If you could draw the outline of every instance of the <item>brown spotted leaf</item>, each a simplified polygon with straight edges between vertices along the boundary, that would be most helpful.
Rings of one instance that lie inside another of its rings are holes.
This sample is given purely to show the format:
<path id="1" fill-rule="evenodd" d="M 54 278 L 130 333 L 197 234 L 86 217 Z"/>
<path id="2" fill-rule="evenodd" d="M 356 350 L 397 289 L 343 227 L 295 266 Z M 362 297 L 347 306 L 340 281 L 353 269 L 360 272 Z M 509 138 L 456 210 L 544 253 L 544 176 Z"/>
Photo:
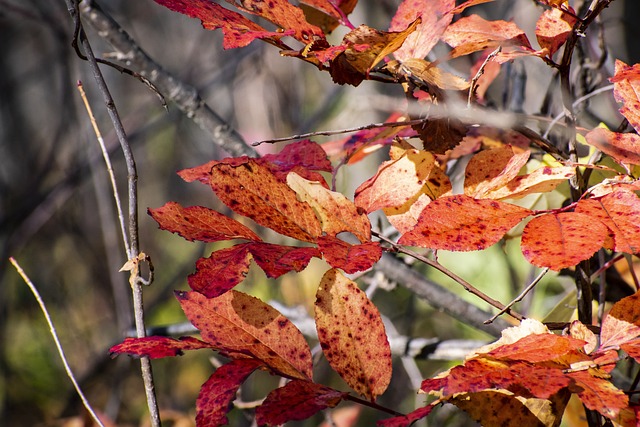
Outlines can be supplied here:
<path id="1" fill-rule="evenodd" d="M 598 412 L 608 418 L 614 418 L 618 416 L 619 411 L 625 408 L 629 405 L 629 400 L 626 394 L 615 386 L 610 380 L 606 374 L 604 379 L 601 375 L 594 374 L 589 370 L 582 370 L 574 372 L 570 372 L 566 375 L 572 379 L 574 383 L 570 388 L 572 392 L 576 393 L 584 405 L 588 408 Z"/>
<path id="2" fill-rule="evenodd" d="M 300 272 L 305 269 L 312 258 L 315 257 L 320 258 L 321 254 L 315 247 L 299 247 L 287 246 L 258 242 L 249 245 L 249 250 L 252 255 L 254 260 L 269 278 L 277 278 L 283 274 L 292 271 Z"/>
<path id="3" fill-rule="evenodd" d="M 232 406 L 232 402 L 237 398 L 236 393 L 243 382 L 258 368 L 262 365 L 262 362 L 254 359 L 236 359 L 218 368 L 201 387 L 196 402 L 196 424 L 200 427 L 214 427 L 228 424 L 228 420 L 226 415 Z"/>
<path id="4" fill-rule="evenodd" d="M 421 407 L 405 415 L 385 419 L 378 421 L 376 425 L 379 427 L 408 427 L 418 420 L 424 418 L 430 414 L 434 407 L 435 406 L 430 405 L 426 405 L 428 406 Z"/>
<path id="5" fill-rule="evenodd" d="M 182 355 L 184 350 L 191 350 L 205 348 L 211 348 L 211 344 L 199 340 L 191 337 L 182 337 L 179 339 L 161 336 L 149 336 L 151 337 L 133 338 L 126 338 L 122 343 L 115 345 L 109 349 L 110 356 L 114 357 L 120 354 L 126 354 L 139 357 L 145 356 L 152 359 L 177 356 Z"/>
<path id="6" fill-rule="evenodd" d="M 601 221 L 613 233 L 614 247 L 615 251 L 633 254 L 640 252 L 640 224 L 637 219 L 640 218 L 640 199 L 634 192 L 626 190 L 617 190 L 602 197 L 584 199 L 579 202 L 576 208 L 576 212 L 586 214 Z"/>
<path id="7" fill-rule="evenodd" d="M 636 292 L 636 293 L 622 299 L 613 305 L 608 315 L 640 327 L 640 292 Z"/>
<path id="8" fill-rule="evenodd" d="M 599 127 L 587 133 L 585 137 L 588 144 L 593 146 L 604 153 L 612 157 L 620 163 L 636 165 L 640 164 L 640 136 L 634 133 L 617 133 L 604 128 Z"/>
<path id="9" fill-rule="evenodd" d="M 472 157 L 469 161 L 465 170 L 464 190 L 464 194 L 476 198 L 484 198 L 488 192 L 495 190 L 504 186 L 515 178 L 519 172 L 526 164 L 529 158 L 530 152 L 527 150 L 516 155 L 510 145 L 506 145 L 500 147 L 482 151 Z"/>
<path id="10" fill-rule="evenodd" d="M 342 232 L 349 232 L 353 234 L 362 242 L 366 242 L 371 240 L 371 225 L 365 212 L 360 212 L 354 203 L 346 198 L 343 194 L 329 190 L 318 183 L 306 180 L 292 171 L 287 177 L 287 183 L 292 190 L 298 195 L 298 199 L 309 204 L 312 207 L 321 223 L 321 228 L 324 233 L 334 236 Z"/>
<path id="11" fill-rule="evenodd" d="M 566 336 L 560 336 L 549 333 L 533 334 L 526 336 L 511 344 L 505 344 L 487 353 L 487 357 L 494 358 L 500 360 L 523 361 L 532 363 L 551 362 L 564 363 L 568 360 L 572 362 L 586 360 L 587 356 L 581 351 L 586 341 Z"/>
<path id="12" fill-rule="evenodd" d="M 443 154 L 457 146 L 465 136 L 467 132 L 467 127 L 459 120 L 454 117 L 449 118 L 436 118 L 430 119 L 421 124 L 411 126 L 417 133 L 423 143 L 423 148 L 428 151 L 437 154 Z"/>
<path id="13" fill-rule="evenodd" d="M 247 45 L 255 39 L 263 39 L 280 46 L 279 38 L 289 34 L 285 33 L 270 32 L 262 27 L 238 13 L 227 9 L 214 2 L 207 0 L 153 0 L 157 3 L 166 7 L 171 10 L 184 14 L 191 17 L 200 19 L 204 28 L 211 30 L 222 28 L 224 36 L 223 47 L 227 49 L 242 47 Z"/>
<path id="14" fill-rule="evenodd" d="M 421 18 L 421 22 L 413 33 L 408 36 L 401 48 L 394 52 L 394 56 L 399 60 L 404 60 L 414 58 L 425 58 L 438 41 L 440 36 L 451 22 L 453 16 L 447 12 L 455 6 L 455 0 L 404 0 L 399 6 L 391 22 L 389 29 L 391 31 L 400 31 L 406 28 L 418 18 Z"/>
<path id="15" fill-rule="evenodd" d="M 500 20 L 494 21 L 488 21 L 477 15 L 472 15 L 462 18 L 450 25 L 442 35 L 442 40 L 454 48 L 449 55 L 453 58 L 489 48 L 494 48 L 498 46 L 516 46 L 530 49 L 531 46 L 524 31 L 517 27 L 514 23 Z"/>
<path id="16" fill-rule="evenodd" d="M 261 160 L 265 161 L 277 166 L 280 170 L 288 172 L 292 170 L 296 167 L 301 167 L 309 170 L 331 172 L 333 167 L 328 159 L 326 153 L 320 145 L 310 140 L 303 140 L 301 141 L 289 144 L 278 154 L 268 154 L 263 156 Z"/>
<path id="17" fill-rule="evenodd" d="M 619 111 L 629 122 L 634 128 L 636 132 L 640 132 L 640 63 L 630 66 L 619 60 L 615 61 L 615 74 L 610 80 L 614 85 L 614 96 L 617 101 L 623 104 Z"/>
<path id="18" fill-rule="evenodd" d="M 543 48 L 548 49 L 550 58 L 562 46 L 571 34 L 577 21 L 574 10 L 569 7 L 569 10 L 574 13 L 573 15 L 556 8 L 549 9 L 544 11 L 536 23 L 536 35 L 539 45 Z"/>
<path id="19" fill-rule="evenodd" d="M 258 425 L 277 426 L 281 425 L 289 421 L 302 420 L 310 417 L 319 411 L 329 408 L 333 408 L 348 394 L 310 381 L 294 380 L 285 385 L 270 392 L 262 404 L 256 408 L 256 421 Z"/>
<path id="20" fill-rule="evenodd" d="M 158 223 L 160 228 L 177 234 L 190 241 L 198 240 L 205 242 L 214 242 L 235 239 L 244 239 L 256 241 L 262 240 L 246 226 L 214 210 L 202 206 L 184 207 L 175 202 L 167 202 L 163 207 L 148 210 L 149 215 Z"/>
<path id="21" fill-rule="evenodd" d="M 218 250 L 214 252 L 207 258 L 201 258 L 196 261 L 196 272 L 188 276 L 188 283 L 191 288 L 209 298 L 214 298 L 226 292 L 234 287 L 242 281 L 248 272 L 251 259 L 249 251 L 250 244 L 242 244 L 227 248 Z"/>
<path id="22" fill-rule="evenodd" d="M 492 200 L 476 199 L 463 195 L 441 197 L 427 205 L 422 212 L 415 228 L 401 237 L 398 243 L 406 245 L 457 251 L 468 251 L 485 249 L 499 241 L 506 233 L 523 219 L 531 214 L 530 210 L 514 205 Z"/>
<path id="23" fill-rule="evenodd" d="M 329 363 L 353 389 L 372 401 L 386 390 L 391 378 L 392 365 L 390 348 L 383 323 L 377 308 L 357 286 L 354 282 L 348 279 L 334 268 L 325 273 L 321 281 L 316 295 L 315 310 L 315 318 L 319 341 Z"/>
<path id="24" fill-rule="evenodd" d="M 298 200 L 295 192 L 284 183 L 276 178 L 267 167 L 252 159 L 246 159 L 246 162 L 236 166 L 221 164 L 214 165 L 211 171 L 210 184 L 212 189 L 221 200 L 234 211 L 250 218 L 259 224 L 287 236 L 306 241 L 314 241 L 321 233 L 321 226 L 311 206 Z"/>
<path id="25" fill-rule="evenodd" d="M 351 244 L 333 236 L 328 235 L 322 236 L 317 239 L 318 248 L 329 265 L 335 268 L 339 268 L 349 274 L 370 269 L 380 258 L 382 254 L 382 250 L 378 242 L 367 242 L 360 244 Z"/>
<path id="26" fill-rule="evenodd" d="M 548 267 L 553 270 L 558 271 L 564 268 L 574 266 L 580 262 L 589 258 L 602 246 L 608 234 L 608 229 L 603 223 L 586 214 L 575 212 L 553 213 L 540 216 L 533 219 L 526 225 L 523 231 L 521 246 L 525 258 L 532 264 L 539 267 Z"/>
<path id="27" fill-rule="evenodd" d="M 276 310 L 255 297 L 232 290 L 216 298 L 208 298 L 197 292 L 175 292 L 177 297 L 187 318 L 201 333 L 202 339 L 218 350 L 232 358 L 242 358 L 251 357 L 259 360 L 276 373 L 299 379 L 310 379 L 312 374 L 312 362 L 310 350 L 301 332 L 285 317 Z"/>
<path id="28" fill-rule="evenodd" d="M 210 182 L 211 172 L 214 166 L 220 164 L 226 164 L 232 166 L 238 166 L 247 162 L 250 157 L 244 156 L 233 158 L 226 158 L 222 160 L 213 160 L 201 165 L 194 167 L 181 170 L 176 173 L 185 181 L 188 182 L 198 181 L 204 184 L 209 185 Z"/>
<path id="29" fill-rule="evenodd" d="M 517 199 L 535 193 L 543 193 L 553 191 L 560 185 L 575 175 L 575 168 L 567 166 L 553 167 L 547 166 L 543 166 L 526 175 L 518 176 L 504 186 L 488 192 L 487 192 L 484 197 L 498 200 L 505 199 Z"/>

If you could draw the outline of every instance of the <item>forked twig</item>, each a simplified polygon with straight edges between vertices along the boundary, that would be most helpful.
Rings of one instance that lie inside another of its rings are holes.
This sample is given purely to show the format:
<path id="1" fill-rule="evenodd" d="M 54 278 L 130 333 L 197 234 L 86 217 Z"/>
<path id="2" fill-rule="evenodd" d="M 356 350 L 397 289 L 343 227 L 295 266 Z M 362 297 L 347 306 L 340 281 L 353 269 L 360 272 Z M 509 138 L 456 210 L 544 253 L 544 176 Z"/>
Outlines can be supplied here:
<path id="1" fill-rule="evenodd" d="M 31 291 L 39 305 L 42 312 L 47 322 L 58 352 L 64 366 L 67 375 L 71 381 L 84 406 L 96 423 L 101 427 L 105 427 L 82 391 L 70 367 L 63 349 L 58 337 L 58 335 L 49 313 L 44 302 L 41 297 L 36 287 L 18 263 L 12 256 L 9 260 Z"/>
<path id="2" fill-rule="evenodd" d="M 531 291 L 548 272 L 549 268 L 547 267 L 523 290 L 520 294 L 503 309 L 499 312 L 489 319 L 485 321 L 485 324 L 489 324 L 491 323 L 518 302 L 519 302 L 525 297 L 527 293 Z"/>

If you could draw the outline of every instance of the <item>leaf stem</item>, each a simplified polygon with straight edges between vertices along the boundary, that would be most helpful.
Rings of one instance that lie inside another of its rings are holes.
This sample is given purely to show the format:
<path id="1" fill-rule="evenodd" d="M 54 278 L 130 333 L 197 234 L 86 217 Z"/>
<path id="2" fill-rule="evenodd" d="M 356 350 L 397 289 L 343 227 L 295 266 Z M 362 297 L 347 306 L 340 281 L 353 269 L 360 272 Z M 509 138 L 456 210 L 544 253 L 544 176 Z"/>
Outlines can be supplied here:
<path id="1" fill-rule="evenodd" d="M 352 395 L 347 393 L 344 397 L 344 400 L 348 400 L 383 412 L 396 416 L 402 416 L 405 415 L 389 408 L 385 407 L 374 402 L 368 401 Z"/>

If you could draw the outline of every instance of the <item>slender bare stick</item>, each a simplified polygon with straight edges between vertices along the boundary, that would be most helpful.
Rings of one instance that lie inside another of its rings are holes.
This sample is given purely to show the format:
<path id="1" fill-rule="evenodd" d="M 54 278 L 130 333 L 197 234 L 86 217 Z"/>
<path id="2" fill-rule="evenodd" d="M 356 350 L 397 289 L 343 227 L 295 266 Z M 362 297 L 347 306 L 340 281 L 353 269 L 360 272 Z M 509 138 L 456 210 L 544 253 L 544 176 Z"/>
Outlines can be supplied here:
<path id="1" fill-rule="evenodd" d="M 485 324 L 493 323 L 497 318 L 503 314 L 515 304 L 520 301 L 525 297 L 528 292 L 530 292 L 548 272 L 550 268 L 545 268 L 515 299 L 508 304 L 499 312 L 485 322 Z"/>
<path id="2" fill-rule="evenodd" d="M 104 427 L 104 425 L 101 421 L 82 391 L 68 363 L 65 353 L 59 340 L 57 332 L 45 304 L 40 295 L 36 287 L 18 263 L 12 256 L 9 260 L 31 291 L 39 305 L 42 312 L 48 324 L 59 355 L 63 363 L 65 370 L 84 406 L 94 420 L 99 426 Z"/>

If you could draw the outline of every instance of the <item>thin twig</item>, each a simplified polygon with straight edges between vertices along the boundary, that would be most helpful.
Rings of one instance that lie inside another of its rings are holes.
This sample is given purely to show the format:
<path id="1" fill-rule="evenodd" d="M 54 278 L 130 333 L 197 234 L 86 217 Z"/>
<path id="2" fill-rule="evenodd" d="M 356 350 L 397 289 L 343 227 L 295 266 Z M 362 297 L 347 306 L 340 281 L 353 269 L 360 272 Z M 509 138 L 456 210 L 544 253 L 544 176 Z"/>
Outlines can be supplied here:
<path id="1" fill-rule="evenodd" d="M 505 308 L 501 310 L 491 318 L 484 322 L 487 324 L 491 323 L 500 316 L 505 313 L 506 310 L 509 309 L 518 302 L 519 302 L 525 297 L 527 293 L 531 291 L 547 273 L 549 270 L 549 268 L 545 268 L 515 299 L 505 306 Z"/>
<path id="2" fill-rule="evenodd" d="M 484 74 L 487 64 L 500 53 L 502 49 L 502 45 L 500 45 L 492 52 L 486 57 L 483 63 L 478 70 L 475 76 L 471 79 L 470 85 L 467 102 L 467 108 L 470 108 L 472 99 L 477 90 L 477 83 L 481 76 Z"/>
<path id="3" fill-rule="evenodd" d="M 42 312 L 48 324 L 59 355 L 62 361 L 67 375 L 71 381 L 84 406 L 94 420 L 99 426 L 104 427 L 104 425 L 101 421 L 82 391 L 70 367 L 63 349 L 58 337 L 58 335 L 49 313 L 44 302 L 41 297 L 36 287 L 18 263 L 12 256 L 8 259 L 30 289 L 39 305 Z"/>

